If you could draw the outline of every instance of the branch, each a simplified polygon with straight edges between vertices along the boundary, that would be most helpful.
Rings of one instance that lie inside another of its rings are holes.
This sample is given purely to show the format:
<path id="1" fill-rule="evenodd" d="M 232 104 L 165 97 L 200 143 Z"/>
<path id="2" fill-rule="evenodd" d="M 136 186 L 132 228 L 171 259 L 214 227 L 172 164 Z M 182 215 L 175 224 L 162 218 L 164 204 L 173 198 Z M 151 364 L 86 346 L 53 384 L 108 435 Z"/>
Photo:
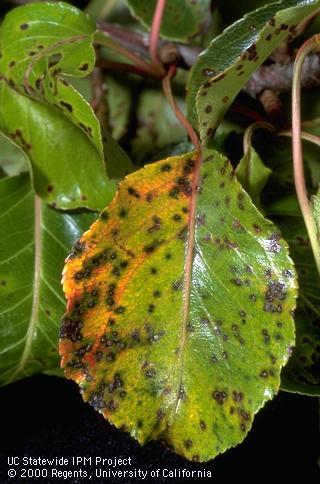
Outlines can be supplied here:
<path id="1" fill-rule="evenodd" d="M 278 92 L 290 91 L 292 85 L 293 75 L 293 69 L 294 63 L 286 64 L 285 65 L 276 63 L 266 66 L 262 66 L 255 72 L 247 83 L 244 89 L 251 97 L 256 98 L 260 93 L 266 89 L 270 89 Z M 303 87 L 320 86 L 320 57 L 316 54 L 307 55 L 302 71 L 301 78 L 301 86 Z"/>
<path id="2" fill-rule="evenodd" d="M 256 70 L 244 88 L 244 91 L 248 93 L 251 97 L 256 98 L 266 89 L 270 89 L 279 92 L 289 92 L 291 88 L 293 76 L 293 62 L 284 65 L 279 63 L 275 63 L 267 66 L 262 66 Z M 101 22 L 97 24 L 103 31 L 107 32 L 112 39 L 118 42 L 128 49 L 146 59 L 149 59 L 149 35 L 131 31 L 115 25 L 105 22 Z M 164 64 L 171 63 L 180 67 L 189 68 L 197 61 L 202 49 L 196 46 L 192 46 L 161 40 L 159 40 L 158 55 L 160 59 Z M 320 84 L 320 62 L 319 55 L 312 54 L 307 57 L 302 71 L 301 88 L 316 86 Z"/>
<path id="3" fill-rule="evenodd" d="M 131 31 L 119 26 L 105 22 L 98 22 L 98 27 L 105 32 L 115 41 L 119 42 L 123 46 L 147 59 L 149 58 L 150 40 L 149 35 L 147 34 Z M 202 49 L 196 46 L 195 47 L 177 43 L 165 41 L 160 39 L 158 43 L 158 48 L 157 53 L 160 60 L 164 63 L 174 63 L 181 66 L 191 67 L 196 61 Z M 166 59 L 168 56 L 168 50 L 170 53 L 170 59 Z"/>

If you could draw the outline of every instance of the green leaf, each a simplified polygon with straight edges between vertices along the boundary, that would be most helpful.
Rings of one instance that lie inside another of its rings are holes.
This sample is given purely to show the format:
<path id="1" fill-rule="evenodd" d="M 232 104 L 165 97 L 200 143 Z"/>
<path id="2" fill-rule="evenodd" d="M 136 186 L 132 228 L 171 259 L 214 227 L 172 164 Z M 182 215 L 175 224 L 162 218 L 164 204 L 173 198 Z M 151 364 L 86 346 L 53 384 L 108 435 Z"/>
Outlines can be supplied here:
<path id="1" fill-rule="evenodd" d="M 229 27 L 219 36 L 213 39 L 210 45 L 200 56 L 198 61 L 191 69 L 187 88 L 188 92 L 187 101 L 189 118 L 194 125 L 198 127 L 202 140 L 206 143 L 210 140 L 218 124 L 242 87 L 254 72 L 264 61 L 284 38 L 289 35 L 296 25 L 317 8 L 320 4 L 319 0 L 305 2 L 305 0 L 283 0 L 263 7 L 249 14 Z"/>
<path id="2" fill-rule="evenodd" d="M 14 176 L 26 171 L 28 171 L 28 161 L 22 150 L 12 143 L 12 141 L 4 136 L 0 134 L 0 167 L 6 175 L 10 176 Z"/>
<path id="3" fill-rule="evenodd" d="M 309 298 L 306 302 L 303 297 L 298 303 L 298 307 L 295 315 L 296 331 L 296 346 L 290 359 L 286 367 L 281 375 L 281 389 L 291 392 L 312 396 L 320 396 L 320 385 L 319 370 L 320 366 L 319 347 L 319 339 L 320 335 L 319 326 L 319 311 L 316 312 L 311 308 Z M 319 281 L 316 282 L 319 286 Z"/>
<path id="4" fill-rule="evenodd" d="M 105 203 L 112 198 L 115 191 L 115 182 L 107 178 L 104 164 L 93 144 L 89 142 L 85 133 L 80 130 L 56 107 L 31 99 L 9 87 L 3 79 L 0 83 L 0 130 L 27 153 L 32 164 L 33 182 L 36 191 L 46 202 L 54 204 L 59 208 L 68 209 L 83 206 L 92 209 L 102 209 Z"/>
<path id="5" fill-rule="evenodd" d="M 249 194 L 252 200 L 256 206 L 260 207 L 260 195 L 271 173 L 271 169 L 265 166 L 260 157 L 253 146 L 249 146 L 247 151 L 239 162 L 235 171 L 236 175 L 242 186 Z"/>
<path id="6" fill-rule="evenodd" d="M 1 54 L 0 71 L 4 78 L 1 82 L 1 116 L 0 129 L 20 146 L 29 157 L 33 172 L 33 180 L 36 191 L 45 201 L 63 209 L 71 209 L 83 206 L 94 210 L 101 209 L 113 197 L 115 190 L 115 182 L 108 179 L 106 172 L 104 151 L 99 123 L 90 105 L 65 79 L 71 76 L 80 78 L 87 75 L 94 68 L 95 58 L 93 43 L 96 26 L 83 12 L 68 4 L 61 2 L 28 4 L 12 10 L 5 18 L 0 29 Z M 106 149 L 107 170 L 111 172 L 115 157 L 119 165 L 123 159 L 128 163 L 128 158 L 114 140 L 108 137 L 108 146 L 113 158 Z M 23 137 L 17 136 L 17 132 L 23 132 Z"/>
<path id="7" fill-rule="evenodd" d="M 45 2 L 28 4 L 12 10 L 5 18 L 0 29 L 0 39 L 2 56 L 0 62 L 0 71 L 8 81 L 10 85 L 37 98 L 45 98 L 49 103 L 58 105 L 67 117 L 78 126 L 82 124 L 82 129 L 102 154 L 102 146 L 99 125 L 90 107 L 73 87 L 60 77 L 62 75 L 76 77 L 83 77 L 92 71 L 95 63 L 95 55 L 93 47 L 93 38 L 96 28 L 94 22 L 82 12 L 71 5 L 61 2 Z"/>
<path id="8" fill-rule="evenodd" d="M 201 32 L 208 22 L 210 14 L 210 0 L 169 0 L 166 5 L 161 26 L 161 36 L 168 39 L 180 41 L 187 41 Z M 157 4 L 157 0 L 127 0 L 128 5 L 134 16 L 140 20 L 144 26 L 148 28 L 151 26 L 154 12 Z"/>
<path id="9" fill-rule="evenodd" d="M 288 359 L 288 352 L 294 342 L 293 310 L 295 306 L 296 288 L 295 274 L 285 243 L 276 227 L 259 213 L 233 174 L 231 166 L 225 157 L 214 151 L 205 151 L 203 163 L 191 152 L 149 165 L 126 178 L 120 185 L 116 197 L 100 218 L 80 239 L 78 253 L 72 252 L 64 269 L 63 284 L 68 303 L 61 330 L 60 350 L 66 375 L 79 383 L 83 397 L 115 425 L 125 429 L 141 443 L 158 438 L 165 442 L 176 452 L 195 461 L 206 461 L 243 440 L 250 428 L 255 413 L 279 388 L 281 369 Z"/>
<path id="10" fill-rule="evenodd" d="M 319 323 L 320 311 L 320 304 L 319 289 L 320 281 L 304 223 L 298 207 L 290 206 L 290 199 L 287 199 L 287 210 L 284 209 L 284 203 L 281 208 L 284 215 L 273 214 L 273 218 L 280 227 L 284 236 L 289 243 L 290 251 L 296 266 L 299 278 L 299 293 L 298 308 L 295 315 L 296 333 L 296 344 L 291 357 L 281 376 L 281 388 L 288 391 L 311 395 L 320 395 L 320 355 L 319 351 L 320 331 Z"/>
<path id="11" fill-rule="evenodd" d="M 59 321 L 64 310 L 64 301 L 60 283 L 62 269 L 64 260 L 72 245 L 82 232 L 94 219 L 94 213 L 73 214 L 63 213 L 55 210 L 42 203 L 31 188 L 29 177 L 24 175 L 0 180 L 0 229 L 1 233 L 0 286 L 0 383 L 5 384 L 38 372 L 56 368 L 59 363 L 57 348 L 59 331 Z"/>
<path id="12" fill-rule="evenodd" d="M 320 243 L 320 187 L 319 187 L 317 192 L 314 196 L 313 195 L 311 200 L 312 202 L 312 209 L 315 222 L 317 227 L 319 243 Z"/>
<path id="13" fill-rule="evenodd" d="M 185 129 L 181 126 L 164 95 L 159 90 L 153 89 L 145 89 L 142 93 L 139 99 L 137 109 L 137 118 L 138 126 L 136 136 L 131 140 L 132 148 L 132 157 L 136 162 L 140 162 L 153 154 L 158 152 L 171 144 L 179 143 L 186 135 Z M 181 110 L 184 110 L 184 104 L 182 99 L 177 96 L 176 100 Z"/>
<path id="14" fill-rule="evenodd" d="M 122 6 L 123 0 L 91 0 L 88 4 L 85 10 L 95 21 L 104 20 L 110 16 L 116 10 L 125 7 L 123 4 Z"/>
<path id="15" fill-rule="evenodd" d="M 295 315 L 296 337 L 296 345 L 288 364 L 284 369 L 281 375 L 281 388 L 288 391 L 311 395 L 320 395 L 320 355 L 319 351 L 320 329 L 319 325 L 320 309 L 319 287 L 320 281 L 304 222 L 300 210 L 293 182 L 292 158 L 290 141 L 270 137 L 267 143 L 263 139 L 262 144 L 268 147 L 269 153 L 263 158 L 273 170 L 272 174 L 263 194 L 263 201 L 267 214 L 280 228 L 284 238 L 289 244 L 290 253 L 294 261 L 298 273 L 299 293 L 298 305 Z M 309 190 L 311 183 L 311 178 L 307 163 L 305 163 L 306 182 Z M 308 156 L 304 160 L 308 162 Z"/>
<path id="16" fill-rule="evenodd" d="M 106 76 L 107 92 L 107 99 L 109 107 L 110 129 L 112 135 L 115 140 L 120 140 L 127 132 L 129 126 L 132 100 L 132 96 L 128 85 L 122 83 L 116 78 L 110 76 Z"/>
<path id="17" fill-rule="evenodd" d="M 93 36 L 96 30 L 95 23 L 80 10 L 64 2 L 45 2 L 43 3 L 30 3 L 11 10 L 6 16 L 1 25 L 0 34 L 2 53 L 0 64 L 2 73 L 9 77 L 16 84 L 21 85 L 25 81 L 40 92 L 39 87 L 35 85 L 35 81 L 41 74 L 45 76 L 49 75 L 53 76 L 61 72 L 74 77 L 84 77 L 94 68 L 95 56 L 93 46 Z M 54 91 L 53 86 L 45 86 L 44 78 L 40 78 L 43 89 L 50 88 L 52 93 Z"/>
<path id="18" fill-rule="evenodd" d="M 116 141 L 123 135 L 129 121 L 130 109 L 130 103 L 131 99 L 129 89 L 122 85 L 109 76 L 106 76 L 107 87 L 108 86 L 106 99 L 105 100 L 107 108 L 111 113 L 106 113 L 107 119 L 110 114 L 110 133 L 104 129 L 103 132 L 103 145 L 105 156 L 108 161 L 107 166 L 107 174 L 110 179 L 120 180 L 129 173 L 134 171 L 135 167 L 127 154 Z M 92 84 L 89 77 L 82 79 L 76 78 L 72 79 L 72 85 L 88 100 L 93 98 Z M 112 79 L 110 85 L 108 81 Z"/>

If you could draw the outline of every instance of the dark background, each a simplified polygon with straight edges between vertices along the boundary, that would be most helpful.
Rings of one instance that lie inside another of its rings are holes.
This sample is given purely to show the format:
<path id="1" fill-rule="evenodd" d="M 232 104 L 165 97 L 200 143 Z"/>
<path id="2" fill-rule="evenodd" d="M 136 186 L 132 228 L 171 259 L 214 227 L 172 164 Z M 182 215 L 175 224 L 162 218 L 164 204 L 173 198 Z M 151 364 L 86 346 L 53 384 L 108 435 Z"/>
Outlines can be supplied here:
<path id="1" fill-rule="evenodd" d="M 82 401 L 78 388 L 74 383 L 56 377 L 37 376 L 8 385 L 0 389 L 1 414 L 0 421 L 1 436 L 0 445 L 0 484 L 13 483 L 41 482 L 52 483 L 63 482 L 78 483 L 86 481 L 77 479 L 65 480 L 43 480 L 39 479 L 27 480 L 8 479 L 6 473 L 8 469 L 7 456 L 61 457 L 83 456 L 120 457 L 132 457 L 133 467 L 151 470 L 161 468 L 211 469 L 212 478 L 203 482 L 224 482 L 229 478 L 236 482 L 252 478 L 258 483 L 263 479 L 273 480 L 282 477 L 289 479 L 303 474 L 303 482 L 309 482 L 311 478 L 319 478 L 320 474 L 317 462 L 320 456 L 319 439 L 319 399 L 310 397 L 281 392 L 258 413 L 251 431 L 243 443 L 206 464 L 193 464 L 170 452 L 161 443 L 153 442 L 141 447 L 127 434 L 111 426 L 91 407 Z M 146 481 L 111 479 L 107 481 L 91 480 L 95 484 L 102 482 L 127 484 Z M 156 482 L 174 483 L 183 481 L 178 479 L 161 479 Z"/>

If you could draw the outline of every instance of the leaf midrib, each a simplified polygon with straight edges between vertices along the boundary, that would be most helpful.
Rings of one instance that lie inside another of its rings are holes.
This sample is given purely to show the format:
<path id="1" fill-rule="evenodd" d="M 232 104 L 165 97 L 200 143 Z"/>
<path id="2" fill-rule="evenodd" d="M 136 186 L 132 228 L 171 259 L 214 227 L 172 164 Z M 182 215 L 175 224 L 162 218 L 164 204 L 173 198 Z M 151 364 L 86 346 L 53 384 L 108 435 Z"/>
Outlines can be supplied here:
<path id="1" fill-rule="evenodd" d="M 42 256 L 41 231 L 42 220 L 41 205 L 41 199 L 35 193 L 34 198 L 34 244 L 35 246 L 34 261 L 33 295 L 31 313 L 26 334 L 25 344 L 18 364 L 15 370 L 11 376 L 7 381 L 7 383 L 14 381 L 16 377 L 24 368 L 30 352 L 36 327 L 38 322 L 38 318 L 40 297 L 41 272 Z"/>
<path id="2" fill-rule="evenodd" d="M 184 358 L 187 332 L 187 323 L 189 315 L 190 303 L 190 297 L 192 274 L 194 255 L 196 217 L 197 190 L 200 179 L 200 172 L 202 164 L 202 153 L 198 152 L 196 156 L 196 167 L 194 173 L 192 184 L 192 194 L 190 198 L 189 208 L 188 229 L 188 237 L 186 243 L 186 251 L 184 271 L 183 298 L 183 312 L 181 332 L 180 347 L 181 345 L 180 358 L 179 373 L 177 385 L 175 406 L 171 422 L 171 424 L 178 411 L 180 400 L 180 391 L 182 383 Z"/>

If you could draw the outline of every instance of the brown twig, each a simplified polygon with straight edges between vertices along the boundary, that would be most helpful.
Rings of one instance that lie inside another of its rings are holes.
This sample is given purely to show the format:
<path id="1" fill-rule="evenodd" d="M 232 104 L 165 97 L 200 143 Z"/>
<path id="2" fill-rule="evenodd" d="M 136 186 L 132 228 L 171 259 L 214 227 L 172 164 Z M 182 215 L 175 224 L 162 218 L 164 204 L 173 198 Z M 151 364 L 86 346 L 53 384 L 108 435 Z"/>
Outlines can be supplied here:
<path id="1" fill-rule="evenodd" d="M 133 63 L 134 65 L 142 70 L 151 77 L 154 77 L 160 79 L 163 77 L 158 73 L 158 69 L 138 55 L 132 50 L 129 49 L 125 46 L 116 41 L 110 36 L 102 31 L 97 31 L 94 36 L 94 40 L 95 44 L 99 46 L 103 46 L 120 54 Z"/>
<path id="2" fill-rule="evenodd" d="M 248 93 L 252 98 L 257 98 L 261 92 L 268 88 L 280 92 L 288 92 L 291 90 L 293 71 L 293 62 L 284 65 L 276 63 L 266 66 L 262 66 L 256 70 L 244 88 L 244 91 Z M 149 35 L 135 32 L 105 22 L 101 22 L 97 25 L 108 34 L 114 40 L 119 42 L 129 50 L 133 51 L 143 57 L 148 59 L 149 53 Z M 170 50 L 170 63 L 174 63 L 179 67 L 191 67 L 198 59 L 202 49 L 196 46 L 193 46 L 160 40 L 158 44 L 158 55 L 163 62 L 166 63 L 162 58 L 164 52 Z M 320 61 L 318 56 L 314 54 L 307 57 L 302 73 L 301 86 L 304 88 L 320 84 Z"/>
<path id="3" fill-rule="evenodd" d="M 120 43 L 121 45 L 147 59 L 149 55 L 149 38 L 148 34 L 141 33 L 132 31 L 111 23 L 101 21 L 96 23 L 99 29 L 108 34 L 109 37 L 116 42 Z"/>
<path id="4" fill-rule="evenodd" d="M 290 91 L 291 89 L 293 77 L 293 69 L 294 63 L 284 65 L 274 64 L 266 66 L 262 66 L 255 72 L 247 83 L 244 89 L 251 97 L 256 98 L 260 93 L 266 89 L 271 89 L 278 92 Z M 301 87 L 308 87 L 320 85 L 320 57 L 316 54 L 307 55 L 302 71 L 301 78 Z"/>
<path id="5" fill-rule="evenodd" d="M 111 60 L 101 59 L 101 58 L 97 60 L 97 66 L 106 71 L 125 72 L 136 74 L 142 77 L 146 77 L 149 78 L 151 77 L 149 73 L 148 73 L 144 70 L 132 64 L 128 64 L 123 62 L 109 61 Z"/>
<path id="6" fill-rule="evenodd" d="M 134 32 L 107 22 L 98 22 L 98 27 L 105 32 L 115 41 L 119 42 L 129 50 L 133 51 L 145 58 L 149 58 L 150 39 L 148 34 Z M 167 51 L 169 46 L 171 50 L 175 52 L 175 58 L 171 59 L 172 63 L 179 64 L 181 67 L 186 65 L 189 67 L 195 63 L 201 51 L 201 48 L 196 46 L 188 46 L 188 45 L 165 41 L 160 39 L 158 42 L 158 47 L 157 52 L 161 61 L 162 59 L 163 52 Z"/>

